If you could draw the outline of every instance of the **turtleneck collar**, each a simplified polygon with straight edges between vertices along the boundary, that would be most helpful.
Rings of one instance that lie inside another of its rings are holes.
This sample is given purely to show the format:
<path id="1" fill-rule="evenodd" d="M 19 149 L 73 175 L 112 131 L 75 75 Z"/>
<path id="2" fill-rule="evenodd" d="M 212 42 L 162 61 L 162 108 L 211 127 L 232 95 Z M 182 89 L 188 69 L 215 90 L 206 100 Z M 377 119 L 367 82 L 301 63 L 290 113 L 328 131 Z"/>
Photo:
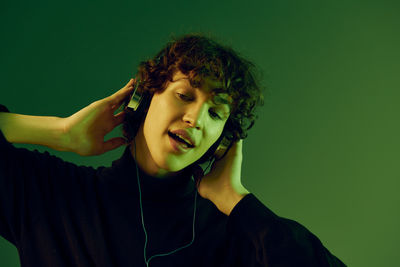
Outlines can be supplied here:
<path id="1" fill-rule="evenodd" d="M 189 168 L 185 169 L 182 173 L 176 176 L 160 178 L 149 175 L 142 170 L 137 164 L 130 151 L 130 146 L 127 146 L 121 158 L 113 163 L 113 167 L 127 180 L 129 185 L 137 185 L 133 187 L 138 190 L 137 174 L 136 167 L 138 171 L 142 198 L 143 200 L 156 201 L 167 201 L 180 199 L 189 197 L 193 194 L 194 190 L 197 190 Z"/>

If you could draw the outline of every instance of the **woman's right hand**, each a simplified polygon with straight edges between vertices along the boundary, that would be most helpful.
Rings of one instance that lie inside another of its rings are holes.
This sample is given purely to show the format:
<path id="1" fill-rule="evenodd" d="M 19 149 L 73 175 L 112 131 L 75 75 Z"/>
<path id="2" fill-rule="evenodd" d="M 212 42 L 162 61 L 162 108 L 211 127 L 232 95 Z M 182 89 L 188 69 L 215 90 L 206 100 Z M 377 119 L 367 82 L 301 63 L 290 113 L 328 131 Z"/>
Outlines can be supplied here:
<path id="1" fill-rule="evenodd" d="M 114 128 L 122 123 L 124 119 L 125 112 L 123 110 L 114 116 L 114 113 L 123 103 L 125 99 L 129 96 L 132 91 L 135 80 L 130 78 L 130 81 L 122 88 L 112 95 L 100 100 L 94 102 L 72 115 L 64 119 L 64 129 L 66 137 L 65 140 L 68 150 L 83 156 L 99 155 L 111 150 L 118 148 L 122 145 L 126 144 L 126 140 L 122 137 L 116 137 L 106 141 L 104 141 L 105 135 L 112 131 Z"/>

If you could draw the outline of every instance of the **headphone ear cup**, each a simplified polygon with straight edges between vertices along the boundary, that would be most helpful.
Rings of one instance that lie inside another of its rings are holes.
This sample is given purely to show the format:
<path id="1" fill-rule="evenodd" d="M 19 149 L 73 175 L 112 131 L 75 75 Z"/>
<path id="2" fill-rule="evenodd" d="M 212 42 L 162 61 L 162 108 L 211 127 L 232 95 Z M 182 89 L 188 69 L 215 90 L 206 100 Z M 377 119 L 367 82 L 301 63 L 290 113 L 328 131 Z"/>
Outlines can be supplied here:
<path id="1" fill-rule="evenodd" d="M 198 164 L 202 164 L 215 158 L 217 160 L 223 157 L 226 150 L 227 143 L 230 142 L 226 136 L 222 133 L 218 140 L 214 143 L 202 157 L 198 160 L 197 161 Z"/>
<path id="2" fill-rule="evenodd" d="M 232 146 L 233 142 L 230 140 L 225 136 L 224 136 L 222 140 L 220 142 L 214 153 L 214 158 L 215 156 L 216 160 L 219 160 L 223 158 L 230 148 Z"/>
<path id="3" fill-rule="evenodd" d="M 123 125 L 123 129 L 128 135 L 128 141 L 132 141 L 132 140 L 136 135 L 141 124 L 144 120 L 148 110 L 150 102 L 151 96 L 147 91 L 142 94 L 138 93 L 140 92 L 135 91 L 131 97 L 131 98 L 126 101 L 124 111 L 125 109 L 125 122 Z"/>
<path id="4" fill-rule="evenodd" d="M 228 121 L 225 125 L 221 135 L 217 140 L 209 149 L 197 162 L 197 163 L 202 164 L 207 162 L 213 160 L 213 159 L 218 160 L 222 159 L 233 144 L 234 137 L 232 131 L 234 128 L 230 121 L 228 119 Z"/>

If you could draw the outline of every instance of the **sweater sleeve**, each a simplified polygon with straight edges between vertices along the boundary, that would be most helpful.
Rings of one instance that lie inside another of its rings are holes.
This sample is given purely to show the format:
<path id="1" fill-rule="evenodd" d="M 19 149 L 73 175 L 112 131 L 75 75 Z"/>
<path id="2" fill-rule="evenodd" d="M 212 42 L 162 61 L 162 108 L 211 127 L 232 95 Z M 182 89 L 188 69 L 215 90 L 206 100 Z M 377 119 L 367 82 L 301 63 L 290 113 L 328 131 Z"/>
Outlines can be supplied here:
<path id="1" fill-rule="evenodd" d="M 24 236 L 25 229 L 40 222 L 43 218 L 47 218 L 56 214 L 61 207 L 69 204 L 76 198 L 76 191 L 90 186 L 89 181 L 84 181 L 79 177 L 83 177 L 94 168 L 83 166 L 78 166 L 72 163 L 67 162 L 46 152 L 33 151 L 23 148 L 17 148 L 6 140 L 2 132 L 0 130 L 0 235 L 17 247 Z M 0 111 L 8 112 L 7 108 L 0 104 Z"/>
<path id="2" fill-rule="evenodd" d="M 307 229 L 303 226 L 295 221 L 280 217 L 275 214 L 262 203 L 251 193 L 243 198 L 233 209 L 228 219 L 227 230 L 232 239 L 240 252 L 240 266 L 258 267 L 289 266 L 347 266 L 333 255 L 324 247 L 319 239 Z"/>

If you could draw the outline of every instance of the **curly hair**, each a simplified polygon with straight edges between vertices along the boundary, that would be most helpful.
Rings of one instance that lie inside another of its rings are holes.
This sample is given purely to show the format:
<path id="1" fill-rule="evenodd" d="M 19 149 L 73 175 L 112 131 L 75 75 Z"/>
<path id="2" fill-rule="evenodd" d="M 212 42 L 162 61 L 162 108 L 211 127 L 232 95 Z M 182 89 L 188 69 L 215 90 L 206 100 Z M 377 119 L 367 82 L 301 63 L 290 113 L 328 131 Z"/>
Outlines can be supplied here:
<path id="1" fill-rule="evenodd" d="M 222 88 L 216 88 L 212 89 L 212 94 L 225 93 L 232 97 L 231 112 L 227 121 L 222 135 L 226 136 L 230 141 L 236 141 L 247 137 L 247 131 L 253 126 L 255 121 L 258 117 L 255 112 L 256 105 L 264 106 L 264 100 L 259 83 L 255 75 L 255 65 L 251 62 L 238 55 L 232 48 L 219 44 L 212 39 L 201 34 L 187 34 L 168 42 L 165 47 L 152 58 L 139 64 L 136 79 L 140 80 L 138 92 L 152 95 L 156 92 L 162 92 L 165 88 L 168 81 L 172 82 L 172 78 L 175 71 L 179 70 L 184 74 L 188 76 L 191 86 L 195 88 L 200 88 L 206 78 L 216 79 L 222 83 Z M 130 142 L 136 134 L 137 127 L 132 127 L 133 123 L 131 116 L 127 113 L 123 125 L 123 135 Z"/>

